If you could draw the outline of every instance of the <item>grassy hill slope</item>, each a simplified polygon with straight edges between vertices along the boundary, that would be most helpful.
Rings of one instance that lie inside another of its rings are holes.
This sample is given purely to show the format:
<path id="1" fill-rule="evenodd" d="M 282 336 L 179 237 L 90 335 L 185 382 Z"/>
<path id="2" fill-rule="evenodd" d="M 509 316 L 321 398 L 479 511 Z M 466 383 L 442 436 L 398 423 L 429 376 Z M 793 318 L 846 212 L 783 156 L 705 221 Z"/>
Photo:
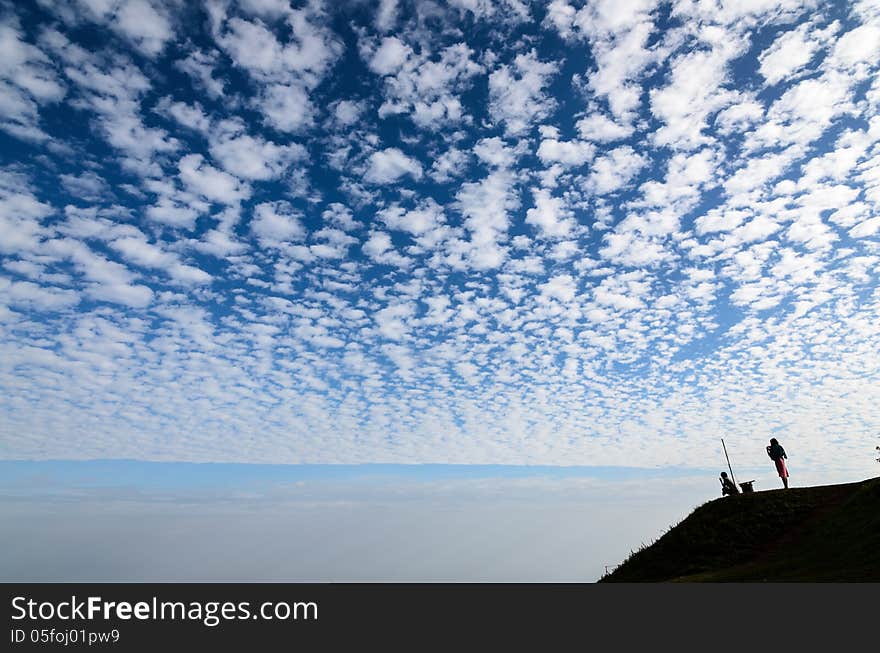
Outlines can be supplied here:
<path id="1" fill-rule="evenodd" d="M 637 551 L 600 582 L 712 581 L 880 581 L 880 477 L 857 483 L 767 491 L 716 499 L 701 506 L 652 544 Z"/>

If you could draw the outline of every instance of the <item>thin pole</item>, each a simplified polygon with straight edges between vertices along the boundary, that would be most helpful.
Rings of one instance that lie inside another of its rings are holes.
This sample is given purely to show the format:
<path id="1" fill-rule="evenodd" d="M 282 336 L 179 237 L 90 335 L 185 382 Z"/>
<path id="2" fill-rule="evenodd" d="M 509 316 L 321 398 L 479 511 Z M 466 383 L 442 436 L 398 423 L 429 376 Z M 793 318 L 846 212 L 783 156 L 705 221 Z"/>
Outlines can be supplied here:
<path id="1" fill-rule="evenodd" d="M 735 484 L 735 480 L 731 465 L 729 459 L 729 458 L 723 438 L 721 440 L 725 455 L 731 475 L 731 479 Z"/>

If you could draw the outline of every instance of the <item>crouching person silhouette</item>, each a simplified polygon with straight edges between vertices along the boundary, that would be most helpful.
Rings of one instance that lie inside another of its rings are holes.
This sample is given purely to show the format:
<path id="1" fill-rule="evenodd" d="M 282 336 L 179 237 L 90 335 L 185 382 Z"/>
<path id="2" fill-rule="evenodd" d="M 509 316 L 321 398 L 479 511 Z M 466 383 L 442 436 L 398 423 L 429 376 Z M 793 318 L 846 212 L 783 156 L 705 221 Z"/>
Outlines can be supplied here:
<path id="1" fill-rule="evenodd" d="M 739 490 L 734 483 L 728 476 L 726 472 L 721 472 L 720 480 L 722 488 L 722 496 L 740 494 Z"/>

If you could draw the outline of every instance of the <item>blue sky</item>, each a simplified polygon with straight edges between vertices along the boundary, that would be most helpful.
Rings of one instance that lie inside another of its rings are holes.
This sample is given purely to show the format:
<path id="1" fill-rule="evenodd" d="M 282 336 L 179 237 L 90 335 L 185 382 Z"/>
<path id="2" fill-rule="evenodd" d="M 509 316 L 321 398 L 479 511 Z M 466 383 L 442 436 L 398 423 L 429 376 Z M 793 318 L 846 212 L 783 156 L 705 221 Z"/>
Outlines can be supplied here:
<path id="1" fill-rule="evenodd" d="M 362 2 L 43 0 L 0 4 L 0 459 L 130 459 L 192 462 L 573 465 L 596 467 L 715 467 L 723 435 L 748 467 L 766 463 L 762 444 L 776 434 L 802 470 L 863 470 L 876 442 L 880 396 L 880 212 L 880 6 L 875 2 L 624 0 L 588 2 Z"/>

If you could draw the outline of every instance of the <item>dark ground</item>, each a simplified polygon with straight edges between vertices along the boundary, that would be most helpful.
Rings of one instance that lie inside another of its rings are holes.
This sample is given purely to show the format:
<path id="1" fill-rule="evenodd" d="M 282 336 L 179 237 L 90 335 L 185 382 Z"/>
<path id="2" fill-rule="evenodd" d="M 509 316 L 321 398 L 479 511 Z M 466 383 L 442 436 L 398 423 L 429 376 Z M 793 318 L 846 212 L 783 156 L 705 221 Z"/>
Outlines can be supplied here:
<path id="1" fill-rule="evenodd" d="M 600 582 L 620 582 L 823 581 L 880 581 L 880 477 L 858 483 L 757 492 L 716 499 L 701 506 L 652 544 L 637 551 Z"/>

